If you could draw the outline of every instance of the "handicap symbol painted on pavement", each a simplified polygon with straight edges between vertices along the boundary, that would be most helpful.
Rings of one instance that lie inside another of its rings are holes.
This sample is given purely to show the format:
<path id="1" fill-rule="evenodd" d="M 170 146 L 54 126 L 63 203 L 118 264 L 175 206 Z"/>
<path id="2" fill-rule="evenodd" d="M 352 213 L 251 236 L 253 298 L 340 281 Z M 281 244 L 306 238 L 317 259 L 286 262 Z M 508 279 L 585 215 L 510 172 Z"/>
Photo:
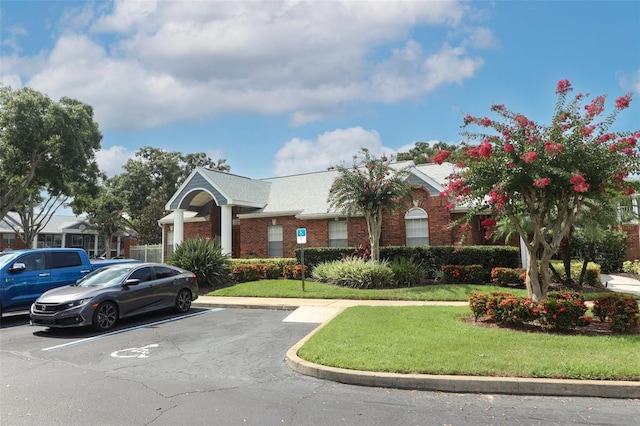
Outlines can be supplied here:
<path id="1" fill-rule="evenodd" d="M 122 358 L 148 358 L 151 351 L 150 349 L 160 346 L 157 344 L 151 344 L 140 348 L 129 348 L 116 351 L 111 353 L 111 357 Z"/>

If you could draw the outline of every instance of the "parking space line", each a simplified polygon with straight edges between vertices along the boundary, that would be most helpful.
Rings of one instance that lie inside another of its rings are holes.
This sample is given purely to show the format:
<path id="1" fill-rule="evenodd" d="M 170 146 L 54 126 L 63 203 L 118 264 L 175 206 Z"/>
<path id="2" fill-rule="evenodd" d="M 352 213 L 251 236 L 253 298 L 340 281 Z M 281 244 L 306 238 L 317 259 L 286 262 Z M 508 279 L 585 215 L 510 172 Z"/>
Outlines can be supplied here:
<path id="1" fill-rule="evenodd" d="M 118 330 L 112 332 L 70 342 L 42 349 L 42 351 L 51 351 L 74 346 L 98 340 L 115 335 L 127 332 L 150 327 L 179 320 L 182 319 L 196 316 L 225 310 L 225 308 L 215 308 L 204 311 L 196 312 L 188 315 L 162 320 L 147 324 L 140 325 L 135 327 Z"/>

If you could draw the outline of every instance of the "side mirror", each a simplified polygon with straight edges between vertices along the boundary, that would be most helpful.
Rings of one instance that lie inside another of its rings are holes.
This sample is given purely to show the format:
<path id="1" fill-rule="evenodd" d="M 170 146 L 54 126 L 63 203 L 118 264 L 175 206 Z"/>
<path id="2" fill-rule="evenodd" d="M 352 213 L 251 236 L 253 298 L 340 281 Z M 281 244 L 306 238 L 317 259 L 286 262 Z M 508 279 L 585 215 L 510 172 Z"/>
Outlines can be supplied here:
<path id="1" fill-rule="evenodd" d="M 136 285 L 140 283 L 140 280 L 138 279 L 127 279 L 124 283 L 125 286 L 129 286 Z"/>
<path id="2" fill-rule="evenodd" d="M 9 272 L 20 272 L 26 270 L 26 266 L 25 263 L 19 262 L 15 262 L 9 270 Z"/>

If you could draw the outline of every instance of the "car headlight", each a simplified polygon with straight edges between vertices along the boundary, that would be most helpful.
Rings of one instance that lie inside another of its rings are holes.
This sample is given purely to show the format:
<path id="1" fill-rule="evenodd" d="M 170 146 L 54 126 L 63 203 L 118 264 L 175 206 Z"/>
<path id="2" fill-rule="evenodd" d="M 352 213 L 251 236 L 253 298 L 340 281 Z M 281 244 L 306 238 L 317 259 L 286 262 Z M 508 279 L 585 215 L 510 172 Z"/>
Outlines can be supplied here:
<path id="1" fill-rule="evenodd" d="M 84 305 L 90 302 L 91 300 L 91 298 L 87 298 L 79 300 L 70 302 L 66 305 L 66 307 L 67 309 Z"/>

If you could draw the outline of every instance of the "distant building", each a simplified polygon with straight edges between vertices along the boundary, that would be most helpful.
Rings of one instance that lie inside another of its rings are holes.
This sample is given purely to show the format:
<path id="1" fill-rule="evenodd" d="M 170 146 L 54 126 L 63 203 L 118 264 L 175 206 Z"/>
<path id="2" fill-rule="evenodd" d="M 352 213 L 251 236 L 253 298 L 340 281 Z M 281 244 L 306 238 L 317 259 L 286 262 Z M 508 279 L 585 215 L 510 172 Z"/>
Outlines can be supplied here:
<path id="1" fill-rule="evenodd" d="M 53 215 L 48 223 L 40 233 L 29 244 L 25 244 L 19 237 L 16 232 L 21 233 L 22 227 L 18 214 L 11 211 L 0 223 L 0 234 L 2 238 L 0 242 L 0 251 L 11 249 L 57 247 L 82 248 L 92 257 L 106 257 L 105 246 L 103 239 L 97 235 L 96 231 L 92 229 L 86 218 L 82 217 L 61 215 Z M 112 236 L 111 251 L 111 257 L 128 257 L 128 249 L 130 234 L 122 232 Z"/>
<path id="2" fill-rule="evenodd" d="M 296 228 L 307 228 L 307 247 L 356 246 L 369 241 L 365 218 L 360 216 L 347 219 L 338 211 L 331 209 L 328 202 L 329 189 L 339 172 L 334 170 L 265 179 L 253 179 L 200 167 L 195 169 L 165 206 L 172 213 L 158 221 L 163 230 L 163 243 L 165 256 L 172 251 L 174 245 L 191 238 L 204 237 L 220 242 L 223 251 L 239 258 L 292 257 L 297 246 Z M 415 165 L 411 162 L 397 163 L 394 167 L 410 167 L 411 173 L 410 180 L 415 186 L 412 205 L 406 210 L 384 215 L 380 246 L 399 245 L 419 246 L 426 245 L 449 245 L 458 244 L 461 236 L 460 229 L 449 229 L 448 224 L 465 213 L 463 209 L 445 210 L 449 200 L 440 196 L 455 165 L 448 163 Z M 479 222 L 487 216 L 479 216 L 468 233 L 466 244 L 489 244 L 483 237 L 484 232 Z"/>

